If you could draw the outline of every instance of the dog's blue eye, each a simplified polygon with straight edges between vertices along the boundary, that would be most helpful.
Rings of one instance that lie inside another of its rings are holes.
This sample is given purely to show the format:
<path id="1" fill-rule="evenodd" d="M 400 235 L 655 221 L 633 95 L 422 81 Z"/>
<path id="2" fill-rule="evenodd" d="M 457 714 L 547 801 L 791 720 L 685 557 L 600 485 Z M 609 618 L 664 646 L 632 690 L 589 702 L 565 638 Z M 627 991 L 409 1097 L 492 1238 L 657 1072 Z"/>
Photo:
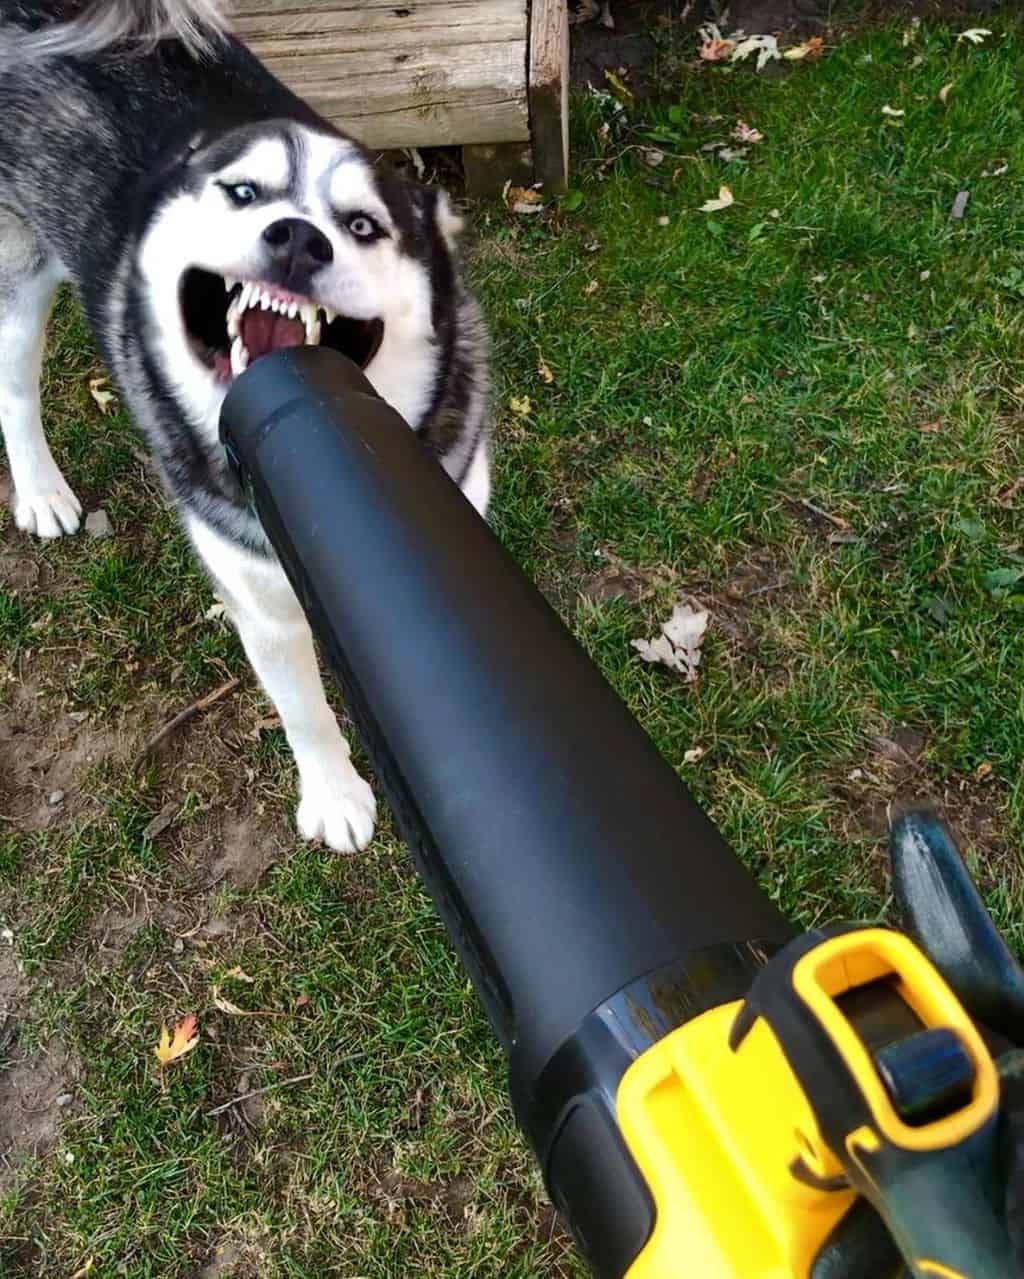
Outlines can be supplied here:
<path id="1" fill-rule="evenodd" d="M 349 218 L 346 224 L 350 232 L 357 238 L 367 240 L 378 238 L 383 232 L 375 220 L 366 214 L 357 214 Z"/>
<path id="2" fill-rule="evenodd" d="M 252 203 L 258 199 L 259 193 L 258 188 L 250 183 L 240 183 L 225 186 L 225 190 L 232 202 L 239 207 Z"/>

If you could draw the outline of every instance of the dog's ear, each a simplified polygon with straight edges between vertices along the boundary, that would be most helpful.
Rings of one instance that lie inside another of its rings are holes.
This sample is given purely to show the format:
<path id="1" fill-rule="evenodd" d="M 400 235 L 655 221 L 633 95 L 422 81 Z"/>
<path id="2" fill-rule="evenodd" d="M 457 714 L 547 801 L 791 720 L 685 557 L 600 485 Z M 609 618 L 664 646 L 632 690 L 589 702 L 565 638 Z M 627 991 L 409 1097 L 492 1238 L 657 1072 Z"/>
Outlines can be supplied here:
<path id="1" fill-rule="evenodd" d="M 435 216 L 440 231 L 450 251 L 455 252 L 458 247 L 458 241 L 465 228 L 465 220 L 454 208 L 449 193 L 445 190 L 441 189 L 436 192 Z"/>
<path id="2" fill-rule="evenodd" d="M 406 180 L 405 185 L 408 195 L 424 229 L 428 229 L 433 224 L 449 252 L 453 254 L 458 251 L 460 237 L 465 228 L 465 220 L 455 209 L 447 191 L 439 187 L 429 187 L 416 182 Z"/>

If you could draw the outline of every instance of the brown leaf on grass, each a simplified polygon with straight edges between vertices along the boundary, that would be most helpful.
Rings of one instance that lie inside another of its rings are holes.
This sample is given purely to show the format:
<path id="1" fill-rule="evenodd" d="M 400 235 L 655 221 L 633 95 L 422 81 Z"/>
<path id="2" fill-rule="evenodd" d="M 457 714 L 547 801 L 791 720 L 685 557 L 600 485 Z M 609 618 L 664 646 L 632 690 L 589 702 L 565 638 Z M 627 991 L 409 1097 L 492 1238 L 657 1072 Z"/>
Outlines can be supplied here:
<path id="1" fill-rule="evenodd" d="M 74 1272 L 70 1279 L 84 1279 L 92 1272 L 94 1265 L 94 1258 L 90 1258 L 84 1265 Z"/>
<path id="2" fill-rule="evenodd" d="M 102 388 L 109 385 L 109 379 L 104 377 L 90 379 L 89 384 L 90 395 L 103 415 L 109 415 L 112 411 L 112 406 L 115 400 L 114 392 Z"/>
<path id="3" fill-rule="evenodd" d="M 547 385 L 551 385 L 555 379 L 554 373 L 544 359 L 540 357 L 538 365 L 538 375 L 543 382 Z"/>
<path id="4" fill-rule="evenodd" d="M 524 396 L 520 397 L 512 396 L 509 401 L 509 408 L 515 415 L 524 418 L 529 416 L 532 411 L 532 404 L 529 397 Z"/>
<path id="5" fill-rule="evenodd" d="M 294 1005 L 296 1010 L 306 1007 L 311 1003 L 311 997 L 308 993 L 304 993 L 297 998 Z"/>
<path id="6" fill-rule="evenodd" d="M 153 1051 L 163 1067 L 192 1051 L 197 1045 L 199 1041 L 196 1015 L 190 1014 L 178 1024 L 172 1036 L 165 1024 L 162 1028 L 159 1046 Z"/>
<path id="7" fill-rule="evenodd" d="M 807 61 L 813 61 L 822 57 L 825 51 L 825 40 L 819 36 L 815 36 L 800 44 L 785 50 L 782 56 L 786 59 L 792 61 L 802 60 Z"/>
<path id="8" fill-rule="evenodd" d="M 944 428 L 940 422 L 936 421 L 918 425 L 917 429 L 920 433 L 929 434 L 940 434 Z"/>
<path id="9" fill-rule="evenodd" d="M 702 60 L 713 62 L 728 61 L 736 47 L 736 41 L 729 39 L 723 38 L 717 26 L 709 24 L 699 30 L 702 42 L 699 55 Z"/>
<path id="10" fill-rule="evenodd" d="M 734 204 L 735 200 L 734 196 L 730 188 L 723 184 L 719 189 L 719 193 L 717 198 L 708 200 L 700 207 L 700 211 L 705 212 L 716 212 L 727 208 Z"/>
<path id="11" fill-rule="evenodd" d="M 599 282 L 595 279 L 591 279 L 585 287 L 583 291 L 586 296 L 593 296 L 600 288 Z"/>
<path id="12" fill-rule="evenodd" d="M 731 132 L 731 137 L 736 140 L 744 143 L 755 144 L 759 143 L 763 141 L 764 135 L 758 130 L 749 125 L 741 119 L 739 119 Z"/>
<path id="13" fill-rule="evenodd" d="M 258 742 L 264 732 L 276 730 L 282 727 L 282 723 L 280 719 L 276 714 L 258 719 L 248 734 L 249 738 Z"/>
<path id="14" fill-rule="evenodd" d="M 255 979 L 244 972 L 238 965 L 225 973 L 224 977 L 243 982 L 247 984 L 254 984 Z"/>
<path id="15" fill-rule="evenodd" d="M 219 987 L 212 986 L 212 1002 L 218 1010 L 230 1016 L 249 1017 L 285 1017 L 290 1014 L 272 1010 L 246 1010 L 226 999 L 220 993 Z"/>
<path id="16" fill-rule="evenodd" d="M 504 201 L 511 212 L 521 215 L 533 215 L 543 211 L 543 197 L 540 191 L 534 187 L 527 188 L 506 183 L 503 193 Z"/>
<path id="17" fill-rule="evenodd" d="M 651 639 L 633 639 L 631 645 L 645 662 L 661 664 L 684 675 L 688 683 L 693 683 L 697 680 L 703 642 L 709 618 L 708 611 L 693 608 L 690 604 L 681 602 L 674 607 L 671 617 L 660 626 L 661 634 Z"/>
<path id="18" fill-rule="evenodd" d="M 951 91 L 955 84 L 955 81 L 948 83 L 941 88 L 938 95 L 940 102 L 945 106 L 948 102 L 948 98 Z"/>

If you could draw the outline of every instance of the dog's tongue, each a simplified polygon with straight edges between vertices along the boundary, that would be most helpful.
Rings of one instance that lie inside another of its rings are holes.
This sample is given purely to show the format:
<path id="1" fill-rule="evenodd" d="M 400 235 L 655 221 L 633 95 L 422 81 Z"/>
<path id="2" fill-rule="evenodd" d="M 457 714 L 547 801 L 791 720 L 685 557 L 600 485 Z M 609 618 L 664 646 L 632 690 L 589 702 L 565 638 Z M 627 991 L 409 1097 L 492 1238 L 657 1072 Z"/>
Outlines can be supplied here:
<path id="1" fill-rule="evenodd" d="M 301 320 L 283 316 L 270 310 L 251 309 L 246 311 L 241 320 L 240 333 L 243 342 L 249 353 L 250 362 L 275 349 L 303 345 L 305 341 L 305 327 Z"/>

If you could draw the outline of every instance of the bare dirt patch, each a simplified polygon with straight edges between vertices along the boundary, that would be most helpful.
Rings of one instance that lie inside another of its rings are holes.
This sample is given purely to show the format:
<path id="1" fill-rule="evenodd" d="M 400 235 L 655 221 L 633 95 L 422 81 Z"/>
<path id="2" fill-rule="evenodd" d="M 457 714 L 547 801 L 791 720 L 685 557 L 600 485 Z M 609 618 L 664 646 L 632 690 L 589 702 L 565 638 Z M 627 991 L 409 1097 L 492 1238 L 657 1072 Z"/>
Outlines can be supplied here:
<path id="1" fill-rule="evenodd" d="M 114 726 L 98 725 L 74 712 L 52 710 L 34 683 L 23 680 L 17 688 L 11 705 L 0 710 L 0 813 L 24 831 L 40 831 L 81 813 L 90 804 L 86 775 L 102 761 L 127 752 L 127 740 Z"/>
<path id="2" fill-rule="evenodd" d="M 224 821 L 219 854 L 215 855 L 210 866 L 211 879 L 215 882 L 225 880 L 234 887 L 241 889 L 254 888 L 267 869 L 279 859 L 282 853 L 281 840 L 277 831 L 259 823 L 251 817 L 228 814 Z"/>
<path id="3" fill-rule="evenodd" d="M 396 1224 L 404 1222 L 407 1209 L 422 1208 L 442 1216 L 456 1229 L 471 1231 L 478 1218 L 472 1207 L 473 1191 L 471 1180 L 466 1176 L 458 1176 L 447 1182 L 430 1183 L 403 1176 L 395 1170 L 388 1170 L 370 1184 L 368 1191 L 369 1198 L 381 1206 L 389 1222 Z"/>
<path id="4" fill-rule="evenodd" d="M 633 565 L 607 548 L 601 548 L 601 567 L 580 582 L 578 588 L 580 594 L 586 599 L 597 602 L 603 602 L 618 598 L 624 598 L 635 603 L 649 598 L 660 590 L 672 586 L 677 580 L 675 572 L 664 566 L 651 568 Z"/>
<path id="5" fill-rule="evenodd" d="M 28 1161 L 49 1152 L 57 1139 L 60 1120 L 73 1100 L 73 1090 L 79 1075 L 78 1064 L 59 1042 L 53 1041 L 35 1053 L 15 1061 L 0 1073 L 0 1194 L 6 1194 L 17 1179 L 20 1168 Z"/>

